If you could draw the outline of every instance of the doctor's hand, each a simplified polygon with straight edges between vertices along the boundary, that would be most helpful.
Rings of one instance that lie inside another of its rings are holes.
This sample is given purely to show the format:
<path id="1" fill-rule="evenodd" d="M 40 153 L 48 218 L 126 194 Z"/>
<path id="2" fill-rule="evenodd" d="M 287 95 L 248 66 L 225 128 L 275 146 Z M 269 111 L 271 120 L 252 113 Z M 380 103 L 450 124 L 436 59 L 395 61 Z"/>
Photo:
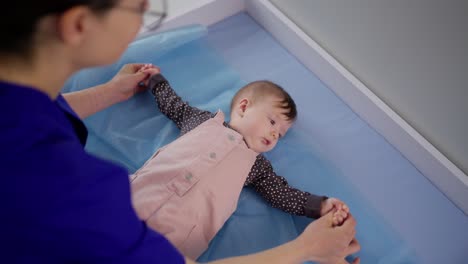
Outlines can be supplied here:
<path id="1" fill-rule="evenodd" d="M 360 250 L 360 246 L 358 242 L 355 238 L 356 232 L 356 221 L 350 213 L 347 218 L 341 226 L 333 226 L 333 213 L 331 210 L 330 212 L 308 225 L 304 231 L 294 242 L 299 243 L 304 247 L 306 252 L 310 253 L 305 255 L 314 256 L 310 260 L 325 264 L 348 263 L 343 259 L 347 256 L 355 253 Z M 352 263 L 359 263 L 360 259 L 355 259 Z"/>
<path id="2" fill-rule="evenodd" d="M 332 264 L 361 264 L 360 263 L 360 258 L 359 257 L 355 258 L 352 262 L 349 262 L 345 259 L 342 260 Z M 329 263 L 331 264 L 333 263 Z"/>
<path id="3" fill-rule="evenodd" d="M 109 88 L 120 101 L 124 101 L 130 98 L 137 93 L 146 90 L 147 81 L 151 76 L 160 72 L 159 68 L 151 64 L 136 64 L 127 64 L 123 66 L 120 70 L 107 84 Z"/>

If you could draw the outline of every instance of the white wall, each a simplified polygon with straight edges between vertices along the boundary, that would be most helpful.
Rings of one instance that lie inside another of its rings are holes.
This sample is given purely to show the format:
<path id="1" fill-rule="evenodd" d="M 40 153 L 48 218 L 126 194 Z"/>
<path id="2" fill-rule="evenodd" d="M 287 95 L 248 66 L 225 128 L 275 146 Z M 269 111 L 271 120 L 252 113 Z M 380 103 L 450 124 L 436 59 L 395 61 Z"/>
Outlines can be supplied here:
<path id="1" fill-rule="evenodd" d="M 190 24 L 199 24 L 207 26 L 215 23 L 221 20 L 244 10 L 244 1 L 240 0 L 167 0 L 167 13 L 168 15 L 163 24 L 157 31 L 162 31 Z M 161 10 L 161 0 L 150 0 L 150 9 L 155 10 Z M 151 32 L 147 32 L 145 28 L 142 28 L 140 36 L 143 36 L 147 34 L 151 34 Z M 149 17 L 147 21 L 145 18 L 145 26 L 155 20 Z M 212 11 L 216 9 L 216 13 Z"/>
<path id="2" fill-rule="evenodd" d="M 177 17 L 186 13 L 190 11 L 206 4 L 213 1 L 214 0 L 167 0 L 168 14 L 168 19 L 171 19 L 173 17 Z M 162 1 L 160 0 L 150 0 L 150 6 L 154 8 L 155 8 L 160 6 Z"/>
<path id="3" fill-rule="evenodd" d="M 350 1 L 328 0 L 270 0 L 282 11 L 385 102 L 463 171 L 468 175 L 468 1 L 458 0 L 434 1 L 435 0 L 391 1 L 357 0 Z"/>

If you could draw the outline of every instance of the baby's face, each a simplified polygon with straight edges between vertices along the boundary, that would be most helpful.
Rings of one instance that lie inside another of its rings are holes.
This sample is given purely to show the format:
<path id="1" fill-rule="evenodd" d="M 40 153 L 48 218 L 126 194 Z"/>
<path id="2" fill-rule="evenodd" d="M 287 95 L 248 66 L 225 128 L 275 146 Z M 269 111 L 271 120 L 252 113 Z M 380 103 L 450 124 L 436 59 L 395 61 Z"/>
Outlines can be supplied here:
<path id="1" fill-rule="evenodd" d="M 237 124 L 236 129 L 244 138 L 249 148 L 258 153 L 261 153 L 269 151 L 275 147 L 279 139 L 285 135 L 291 126 L 292 124 L 283 113 L 288 111 L 277 106 L 278 101 L 273 98 L 266 98 L 254 104 L 246 107 L 242 117 Z"/>

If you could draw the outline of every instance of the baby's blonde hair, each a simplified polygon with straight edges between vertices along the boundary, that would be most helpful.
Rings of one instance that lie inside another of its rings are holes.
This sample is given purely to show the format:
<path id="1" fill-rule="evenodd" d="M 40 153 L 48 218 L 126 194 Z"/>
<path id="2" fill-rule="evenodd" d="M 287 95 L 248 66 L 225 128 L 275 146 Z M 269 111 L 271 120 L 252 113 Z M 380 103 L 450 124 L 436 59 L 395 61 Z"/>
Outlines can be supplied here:
<path id="1" fill-rule="evenodd" d="M 259 81 L 255 81 L 248 84 L 241 88 L 234 96 L 231 102 L 231 112 L 240 99 L 246 97 L 250 99 L 252 103 L 260 101 L 268 96 L 275 96 L 281 99 L 277 107 L 287 110 L 287 111 L 283 113 L 287 118 L 288 121 L 295 121 L 297 117 L 297 112 L 296 105 L 294 101 L 288 93 L 280 86 L 270 81 L 264 80 Z"/>

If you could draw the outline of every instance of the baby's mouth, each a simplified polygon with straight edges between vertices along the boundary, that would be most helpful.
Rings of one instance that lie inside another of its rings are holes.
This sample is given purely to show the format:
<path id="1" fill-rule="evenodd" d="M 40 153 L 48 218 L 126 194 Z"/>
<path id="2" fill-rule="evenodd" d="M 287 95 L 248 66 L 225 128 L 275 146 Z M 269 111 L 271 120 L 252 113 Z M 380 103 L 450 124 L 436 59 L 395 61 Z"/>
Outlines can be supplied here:
<path id="1" fill-rule="evenodd" d="M 268 139 L 264 138 L 262 139 L 262 143 L 268 146 L 270 143 L 270 141 Z"/>

